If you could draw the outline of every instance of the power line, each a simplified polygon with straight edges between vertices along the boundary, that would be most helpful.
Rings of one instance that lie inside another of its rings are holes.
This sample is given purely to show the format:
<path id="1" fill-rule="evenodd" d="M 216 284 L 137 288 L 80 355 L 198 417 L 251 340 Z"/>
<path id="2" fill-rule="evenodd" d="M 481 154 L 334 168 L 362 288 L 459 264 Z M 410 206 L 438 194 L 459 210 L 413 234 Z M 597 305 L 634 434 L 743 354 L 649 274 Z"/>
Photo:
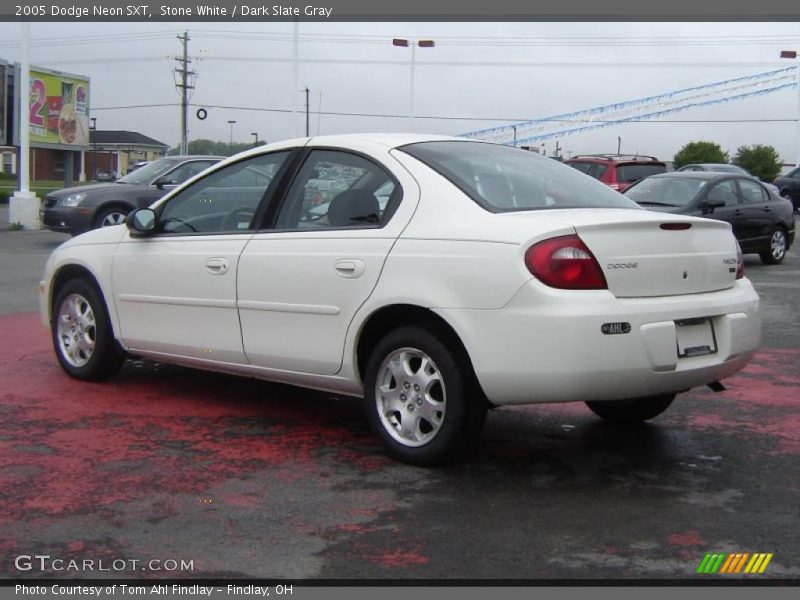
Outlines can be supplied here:
<path id="1" fill-rule="evenodd" d="M 751 118 L 747 119 L 696 119 L 674 120 L 635 120 L 627 122 L 686 124 L 697 123 L 795 123 L 797 118 Z M 525 120 L 525 118 L 517 117 L 490 117 L 439 115 L 415 115 L 415 118 L 431 120 L 454 121 L 483 121 L 516 122 Z M 407 114 L 309 110 L 309 114 L 332 116 L 340 116 L 374 118 L 407 118 Z M 225 105 L 197 104 L 190 103 L 189 105 L 198 108 L 249 111 L 287 114 L 294 112 L 290 109 Z M 94 111 L 171 107 L 178 106 L 178 103 L 160 103 L 156 104 L 144 104 L 98 107 L 92 107 Z M 570 119 L 549 119 L 547 120 L 556 123 L 573 121 Z M 614 122 L 612 119 L 607 121 L 594 119 L 593 123 Z"/>

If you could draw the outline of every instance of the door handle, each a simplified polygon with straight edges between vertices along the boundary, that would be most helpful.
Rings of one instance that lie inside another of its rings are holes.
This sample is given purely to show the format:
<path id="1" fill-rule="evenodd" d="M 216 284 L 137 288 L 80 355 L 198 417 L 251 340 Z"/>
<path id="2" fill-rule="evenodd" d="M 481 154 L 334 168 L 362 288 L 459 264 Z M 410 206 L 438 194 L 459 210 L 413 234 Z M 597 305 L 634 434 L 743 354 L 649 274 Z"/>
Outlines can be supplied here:
<path id="1" fill-rule="evenodd" d="M 772 212 L 770 207 L 765 207 L 761 210 L 763 210 L 763 212 Z"/>
<path id="2" fill-rule="evenodd" d="M 208 271 L 213 274 L 217 275 L 221 275 L 227 272 L 229 267 L 229 263 L 228 259 L 222 258 L 210 258 L 205 261 L 205 266 Z"/>
<path id="3" fill-rule="evenodd" d="M 738 209 L 737 208 L 734 212 L 734 215 L 739 216 L 741 216 L 743 214 L 742 210 Z"/>
<path id="4" fill-rule="evenodd" d="M 336 261 L 334 266 L 337 273 L 339 275 L 346 278 L 358 278 L 364 273 L 366 265 L 364 261 L 360 259 L 341 259 Z"/>

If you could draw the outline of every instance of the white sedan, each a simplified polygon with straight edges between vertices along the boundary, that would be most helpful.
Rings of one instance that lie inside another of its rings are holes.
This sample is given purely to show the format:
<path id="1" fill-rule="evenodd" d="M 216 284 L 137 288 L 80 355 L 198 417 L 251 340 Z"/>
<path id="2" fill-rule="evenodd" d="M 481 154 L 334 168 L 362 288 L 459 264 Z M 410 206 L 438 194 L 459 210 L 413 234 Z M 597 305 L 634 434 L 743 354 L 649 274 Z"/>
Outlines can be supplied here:
<path id="1" fill-rule="evenodd" d="M 649 419 L 666 410 L 677 393 L 705 384 L 721 390 L 719 380 L 738 372 L 752 357 L 760 341 L 759 299 L 743 271 L 743 262 L 728 223 L 647 211 L 599 182 L 553 160 L 509 147 L 442 137 L 410 135 L 346 135 L 286 141 L 248 151 L 214 165 L 147 208 L 131 212 L 125 225 L 94 230 L 64 243 L 50 257 L 40 289 L 41 310 L 63 370 L 77 379 L 98 380 L 115 375 L 128 355 L 364 397 L 369 422 L 391 455 L 410 463 L 431 464 L 452 460 L 476 444 L 489 406 L 581 401 L 602 418 L 628 422 Z"/>

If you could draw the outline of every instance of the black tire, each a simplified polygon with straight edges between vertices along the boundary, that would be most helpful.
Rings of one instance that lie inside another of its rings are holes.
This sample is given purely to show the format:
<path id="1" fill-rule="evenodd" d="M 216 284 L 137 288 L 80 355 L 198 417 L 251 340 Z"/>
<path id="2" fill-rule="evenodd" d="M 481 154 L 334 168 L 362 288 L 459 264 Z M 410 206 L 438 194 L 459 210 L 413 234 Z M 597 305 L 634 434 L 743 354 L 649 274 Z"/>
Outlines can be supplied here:
<path id="1" fill-rule="evenodd" d="M 76 379 L 90 381 L 99 381 L 107 379 L 119 371 L 124 361 L 124 353 L 115 339 L 104 300 L 94 284 L 85 279 L 72 279 L 65 283 L 56 294 L 52 308 L 51 334 L 55 352 L 61 366 L 67 374 Z M 68 302 L 72 302 L 74 310 L 70 313 Z"/>
<path id="2" fill-rule="evenodd" d="M 124 219 L 131 210 L 130 208 L 119 206 L 112 206 L 101 209 L 95 217 L 93 228 L 99 228 L 107 226 L 116 225 L 124 223 Z M 112 220 L 114 222 L 106 222 Z"/>
<path id="3" fill-rule="evenodd" d="M 788 240 L 785 232 L 782 227 L 777 227 L 770 233 L 769 240 L 769 249 L 762 252 L 759 255 L 763 263 L 770 265 L 776 265 L 782 263 L 785 257 L 788 246 Z"/>
<path id="4" fill-rule="evenodd" d="M 589 401 L 585 403 L 592 412 L 606 420 L 617 423 L 637 423 L 651 419 L 663 413 L 674 401 L 676 394 L 662 394 L 653 396 L 622 400 L 598 401 Z"/>
<path id="5" fill-rule="evenodd" d="M 407 326 L 392 331 L 380 340 L 372 352 L 365 371 L 365 406 L 368 422 L 390 455 L 399 460 L 413 465 L 430 466 L 454 462 L 475 448 L 484 424 L 488 405 L 463 351 L 446 342 L 447 336 L 435 334 L 418 326 Z M 397 381 L 387 361 L 394 356 L 395 365 L 406 364 L 408 369 L 403 373 L 404 382 Z M 427 377 L 433 382 L 424 389 L 414 388 Z M 384 394 L 378 394 L 378 383 L 392 390 Z M 398 410 L 391 411 L 390 403 L 395 403 Z M 404 420 L 412 429 L 403 430 Z M 423 364 L 423 358 L 430 360 Z"/>

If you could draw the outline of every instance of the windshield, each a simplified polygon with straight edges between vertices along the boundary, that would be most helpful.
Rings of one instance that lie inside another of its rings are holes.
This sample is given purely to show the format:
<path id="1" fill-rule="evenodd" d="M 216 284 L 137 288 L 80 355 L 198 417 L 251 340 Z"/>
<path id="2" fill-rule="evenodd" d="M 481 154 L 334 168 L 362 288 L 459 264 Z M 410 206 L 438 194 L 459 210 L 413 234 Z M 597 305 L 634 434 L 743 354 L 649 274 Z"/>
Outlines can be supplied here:
<path id="1" fill-rule="evenodd" d="M 156 177 L 177 165 L 180 161 L 174 158 L 161 158 L 144 166 L 117 180 L 117 183 L 130 184 L 142 184 L 149 183 Z"/>
<path id="2" fill-rule="evenodd" d="M 638 203 L 647 206 L 668 206 L 679 207 L 688 205 L 707 184 L 707 180 L 698 178 L 680 177 L 657 177 L 644 180 L 626 191 L 625 196 Z"/>
<path id="3" fill-rule="evenodd" d="M 484 208 L 493 212 L 571 208 L 639 208 L 635 204 L 607 186 L 557 161 L 515 148 L 493 144 L 464 141 L 419 142 L 399 148 L 421 161 L 448 179 Z"/>

